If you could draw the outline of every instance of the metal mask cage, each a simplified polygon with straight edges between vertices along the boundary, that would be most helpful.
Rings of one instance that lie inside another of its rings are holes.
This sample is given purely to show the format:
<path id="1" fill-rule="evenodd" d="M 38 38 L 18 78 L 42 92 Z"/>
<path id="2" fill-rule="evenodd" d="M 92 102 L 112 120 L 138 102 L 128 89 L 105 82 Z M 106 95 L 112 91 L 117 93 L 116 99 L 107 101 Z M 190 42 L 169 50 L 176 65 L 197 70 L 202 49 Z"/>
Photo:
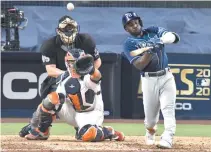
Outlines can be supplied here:
<path id="1" fill-rule="evenodd" d="M 70 44 L 74 42 L 75 40 L 75 38 L 77 34 L 79 31 L 79 27 L 76 21 L 74 21 L 74 20 L 67 17 L 67 19 L 66 17 L 63 21 L 62 20 L 59 24 L 57 28 L 57 34 L 60 35 L 61 40 L 65 43 L 68 44 Z"/>

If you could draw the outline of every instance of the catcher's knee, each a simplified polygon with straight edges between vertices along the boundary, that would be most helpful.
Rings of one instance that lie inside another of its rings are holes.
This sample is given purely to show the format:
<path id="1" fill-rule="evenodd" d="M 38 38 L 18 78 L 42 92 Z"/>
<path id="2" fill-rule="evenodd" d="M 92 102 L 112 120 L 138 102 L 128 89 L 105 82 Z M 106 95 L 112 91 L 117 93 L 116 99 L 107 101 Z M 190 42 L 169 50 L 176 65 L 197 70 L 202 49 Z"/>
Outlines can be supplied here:
<path id="1" fill-rule="evenodd" d="M 50 110 L 54 110 L 55 106 L 56 105 L 60 103 L 61 103 L 63 104 L 65 96 L 64 98 L 64 95 L 56 92 L 51 92 L 51 94 L 50 92 L 44 100 L 43 98 L 42 104 L 43 110 L 50 111 Z"/>
<path id="2" fill-rule="evenodd" d="M 38 127 L 41 132 L 45 132 L 51 125 L 53 121 L 54 120 L 56 119 L 55 112 L 54 110 L 53 112 L 51 111 L 55 109 L 55 105 L 59 104 L 57 103 L 62 103 L 63 97 L 61 93 L 61 95 L 55 92 L 53 92 L 49 94 L 48 95 L 42 102 L 42 104 L 40 104 L 39 117 L 39 123 Z"/>
<path id="3" fill-rule="evenodd" d="M 79 131 L 79 138 L 83 141 L 87 141 L 85 142 L 91 141 L 89 142 L 96 141 L 100 141 L 104 140 L 104 135 L 101 127 L 95 126 L 97 125 L 91 125 L 90 124 L 83 126 Z"/>

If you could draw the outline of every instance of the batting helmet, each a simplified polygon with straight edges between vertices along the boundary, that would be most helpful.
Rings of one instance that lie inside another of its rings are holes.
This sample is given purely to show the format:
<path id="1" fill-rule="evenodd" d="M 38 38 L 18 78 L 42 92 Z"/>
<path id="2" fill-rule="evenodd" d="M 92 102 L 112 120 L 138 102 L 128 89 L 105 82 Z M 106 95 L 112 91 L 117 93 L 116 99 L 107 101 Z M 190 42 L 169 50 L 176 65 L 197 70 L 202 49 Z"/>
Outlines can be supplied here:
<path id="1" fill-rule="evenodd" d="M 122 22 L 124 29 L 125 27 L 125 25 L 132 20 L 138 19 L 140 23 L 141 26 L 143 26 L 143 24 L 141 18 L 134 12 L 130 11 L 130 12 L 125 13 L 122 18 Z"/>

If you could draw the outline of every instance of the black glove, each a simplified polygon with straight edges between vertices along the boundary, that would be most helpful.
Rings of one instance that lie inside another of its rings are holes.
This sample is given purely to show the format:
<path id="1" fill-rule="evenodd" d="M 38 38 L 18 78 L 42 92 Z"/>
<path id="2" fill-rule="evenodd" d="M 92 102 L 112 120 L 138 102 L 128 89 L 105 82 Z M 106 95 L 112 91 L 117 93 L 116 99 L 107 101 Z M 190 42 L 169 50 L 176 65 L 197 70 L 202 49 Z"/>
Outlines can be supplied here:
<path id="1" fill-rule="evenodd" d="M 82 76 L 86 75 L 87 74 L 92 74 L 95 68 L 94 67 L 94 60 L 92 56 L 88 54 L 86 55 L 81 57 L 75 62 L 74 67 L 76 71 L 76 73 Z"/>

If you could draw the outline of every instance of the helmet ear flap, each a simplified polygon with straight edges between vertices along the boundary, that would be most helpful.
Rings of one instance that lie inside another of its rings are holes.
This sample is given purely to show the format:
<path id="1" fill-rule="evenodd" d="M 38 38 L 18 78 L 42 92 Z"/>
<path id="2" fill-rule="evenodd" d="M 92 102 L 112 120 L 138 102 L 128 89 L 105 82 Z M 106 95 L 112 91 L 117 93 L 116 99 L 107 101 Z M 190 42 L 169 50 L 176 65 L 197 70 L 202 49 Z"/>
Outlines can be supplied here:
<path id="1" fill-rule="evenodd" d="M 139 16 L 139 22 L 141 27 L 143 27 L 143 23 L 141 18 Z"/>

